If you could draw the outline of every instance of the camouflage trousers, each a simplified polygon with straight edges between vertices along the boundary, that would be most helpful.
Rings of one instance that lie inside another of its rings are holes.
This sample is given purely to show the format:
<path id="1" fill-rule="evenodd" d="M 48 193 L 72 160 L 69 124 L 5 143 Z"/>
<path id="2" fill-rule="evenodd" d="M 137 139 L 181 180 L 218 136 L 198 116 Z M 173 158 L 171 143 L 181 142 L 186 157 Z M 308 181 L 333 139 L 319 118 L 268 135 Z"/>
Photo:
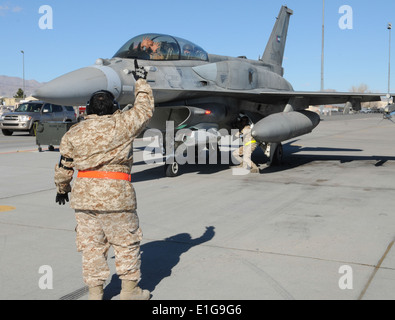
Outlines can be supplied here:
<path id="1" fill-rule="evenodd" d="M 252 153 L 254 152 L 258 145 L 256 142 L 254 143 L 250 143 L 246 145 L 240 147 L 232 152 L 232 156 L 240 163 L 240 167 L 242 167 L 246 169 L 253 169 L 257 168 L 256 164 L 251 160 Z"/>
<path id="2" fill-rule="evenodd" d="M 114 248 L 116 272 L 121 280 L 135 280 L 139 281 L 141 276 L 140 271 L 140 242 L 142 239 L 142 235 L 137 214 L 135 211 L 118 212 L 104 212 L 80 210 L 76 210 L 75 213 L 77 223 L 76 232 L 77 232 L 76 239 L 77 250 L 82 253 L 82 259 L 83 281 L 90 287 L 102 285 L 109 276 L 110 272 L 107 261 L 107 256 L 110 246 Z"/>

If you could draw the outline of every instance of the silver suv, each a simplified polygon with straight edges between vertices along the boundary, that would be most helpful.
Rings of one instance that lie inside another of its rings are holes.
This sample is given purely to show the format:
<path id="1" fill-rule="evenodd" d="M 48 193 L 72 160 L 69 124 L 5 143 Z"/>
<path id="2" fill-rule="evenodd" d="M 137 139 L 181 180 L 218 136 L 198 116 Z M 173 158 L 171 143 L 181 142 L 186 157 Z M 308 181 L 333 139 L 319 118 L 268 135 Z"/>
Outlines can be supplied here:
<path id="1" fill-rule="evenodd" d="M 35 135 L 37 124 L 40 122 L 56 121 L 71 122 L 76 122 L 76 115 L 73 106 L 62 106 L 44 102 L 42 101 L 31 101 L 29 102 L 23 103 L 13 112 L 5 113 L 1 116 L 0 123 L 0 127 L 4 135 L 8 136 L 12 135 L 14 131 L 27 131 L 31 135 Z"/>

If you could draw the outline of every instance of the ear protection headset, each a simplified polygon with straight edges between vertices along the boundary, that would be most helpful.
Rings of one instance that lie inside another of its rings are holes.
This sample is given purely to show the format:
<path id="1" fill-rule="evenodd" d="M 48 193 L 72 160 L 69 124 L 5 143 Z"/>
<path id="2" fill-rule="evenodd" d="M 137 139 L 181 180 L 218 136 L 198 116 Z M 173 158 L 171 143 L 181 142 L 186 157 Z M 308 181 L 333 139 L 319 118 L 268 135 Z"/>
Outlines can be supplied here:
<path id="1" fill-rule="evenodd" d="M 120 109 L 120 106 L 118 102 L 116 101 L 114 96 L 110 91 L 106 90 L 100 90 L 95 92 L 91 95 L 90 101 L 89 99 L 87 102 L 86 107 L 87 109 L 90 105 L 92 101 L 92 98 L 97 94 L 105 94 L 109 95 L 112 99 L 113 105 L 113 112 Z"/>
<path id="2" fill-rule="evenodd" d="M 250 125 L 252 128 L 254 124 L 253 123 L 250 118 L 246 115 L 242 113 L 239 113 L 239 114 L 236 121 L 239 122 L 241 122 L 243 118 L 247 118 L 248 120 L 249 125 Z"/>

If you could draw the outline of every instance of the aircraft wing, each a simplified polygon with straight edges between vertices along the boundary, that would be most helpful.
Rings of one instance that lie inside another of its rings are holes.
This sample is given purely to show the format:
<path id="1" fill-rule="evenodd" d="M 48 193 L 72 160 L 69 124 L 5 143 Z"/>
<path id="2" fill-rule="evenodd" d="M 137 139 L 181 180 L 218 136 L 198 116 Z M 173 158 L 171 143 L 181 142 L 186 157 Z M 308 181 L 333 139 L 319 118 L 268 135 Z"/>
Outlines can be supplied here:
<path id="1" fill-rule="evenodd" d="M 381 101 L 381 96 L 386 94 L 363 93 L 351 92 L 312 92 L 294 91 L 289 92 L 264 92 L 260 93 L 267 98 L 272 99 L 276 99 L 288 101 L 289 99 L 294 97 L 298 99 L 302 99 L 307 102 L 307 105 L 315 105 L 338 104 L 345 103 L 349 101 L 369 102 L 376 101 Z"/>
<path id="2" fill-rule="evenodd" d="M 179 100 L 207 97 L 226 97 L 267 104 L 287 104 L 291 98 L 297 99 L 305 106 L 314 105 L 338 104 L 355 101 L 364 102 L 381 101 L 381 96 L 385 96 L 385 94 L 375 93 L 338 92 L 315 92 L 293 91 L 263 91 L 258 89 L 256 90 L 238 90 L 220 89 L 216 90 L 200 89 L 165 89 L 153 88 L 154 94 L 176 96 Z"/>

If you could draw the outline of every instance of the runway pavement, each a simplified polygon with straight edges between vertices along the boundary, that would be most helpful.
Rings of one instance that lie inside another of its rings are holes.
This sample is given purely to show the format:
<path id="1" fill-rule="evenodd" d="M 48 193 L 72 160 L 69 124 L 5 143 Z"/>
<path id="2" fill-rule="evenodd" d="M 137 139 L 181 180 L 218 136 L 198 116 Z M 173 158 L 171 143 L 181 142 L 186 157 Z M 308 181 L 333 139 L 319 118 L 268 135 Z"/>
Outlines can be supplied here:
<path id="1" fill-rule="evenodd" d="M 261 168 L 260 174 L 234 175 L 228 165 L 189 165 L 181 167 L 181 175 L 174 178 L 165 178 L 162 164 L 144 164 L 142 156 L 146 142 L 139 140 L 135 142 L 135 162 L 132 178 L 137 194 L 139 218 L 144 235 L 142 246 L 142 275 L 141 286 L 151 291 L 153 300 L 192 300 L 299 299 L 346 300 L 369 299 L 395 299 L 395 196 L 395 124 L 375 114 L 325 117 L 314 132 L 284 143 L 284 164 L 279 168 L 266 168 L 264 164 L 266 158 L 259 149 L 252 158 Z M 34 137 L 21 134 L 6 137 L 0 134 L 0 300 L 19 299 L 47 300 L 68 299 L 87 299 L 87 291 L 81 277 L 81 257 L 75 246 L 75 223 L 74 212 L 68 205 L 60 206 L 55 203 L 54 167 L 59 158 L 59 151 L 38 152 Z M 111 250 L 108 259 L 112 272 L 105 288 L 105 299 L 119 299 L 120 281 L 115 273 L 114 254 Z"/>

